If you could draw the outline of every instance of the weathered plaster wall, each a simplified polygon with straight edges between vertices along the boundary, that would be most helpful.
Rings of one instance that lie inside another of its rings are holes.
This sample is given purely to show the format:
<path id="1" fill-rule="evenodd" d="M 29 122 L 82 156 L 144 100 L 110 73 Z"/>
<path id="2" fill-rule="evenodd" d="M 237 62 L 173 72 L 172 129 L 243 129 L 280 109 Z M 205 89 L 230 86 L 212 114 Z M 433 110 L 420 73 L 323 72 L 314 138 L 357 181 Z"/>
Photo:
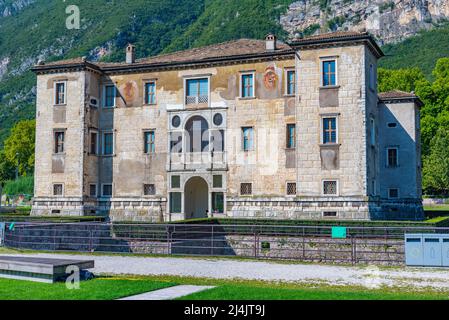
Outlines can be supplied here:
<path id="1" fill-rule="evenodd" d="M 345 47 L 310 50 L 303 50 L 299 52 L 300 58 L 297 62 L 297 70 L 300 70 L 299 91 L 300 101 L 296 112 L 301 115 L 297 120 L 298 134 L 300 138 L 298 144 L 297 162 L 299 187 L 301 195 L 307 197 L 317 197 L 322 195 L 322 179 L 337 179 L 339 183 L 339 195 L 347 197 L 366 197 L 366 135 L 365 122 L 366 102 L 364 92 L 364 63 L 365 50 L 364 46 Z M 339 168 L 331 170 L 322 170 L 320 155 L 321 131 L 321 117 L 327 114 L 338 115 Z M 338 106 L 325 108 L 319 106 L 319 100 L 321 81 L 320 57 L 333 57 L 337 59 Z"/>

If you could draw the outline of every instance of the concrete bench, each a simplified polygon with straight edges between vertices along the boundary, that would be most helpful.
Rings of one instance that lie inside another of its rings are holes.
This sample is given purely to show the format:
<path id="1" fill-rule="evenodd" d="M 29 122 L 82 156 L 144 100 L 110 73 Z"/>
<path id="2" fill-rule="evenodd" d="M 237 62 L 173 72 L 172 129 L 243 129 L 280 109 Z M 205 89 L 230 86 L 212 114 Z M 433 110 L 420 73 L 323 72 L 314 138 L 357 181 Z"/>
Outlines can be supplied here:
<path id="1" fill-rule="evenodd" d="M 68 266 L 74 266 L 78 267 L 80 271 L 92 268 L 94 268 L 94 260 L 76 260 L 60 259 L 46 258 L 6 256 L 0 256 L 0 277 L 5 278 L 27 280 L 40 282 L 53 283 L 64 278 L 69 275 L 65 273 Z"/>

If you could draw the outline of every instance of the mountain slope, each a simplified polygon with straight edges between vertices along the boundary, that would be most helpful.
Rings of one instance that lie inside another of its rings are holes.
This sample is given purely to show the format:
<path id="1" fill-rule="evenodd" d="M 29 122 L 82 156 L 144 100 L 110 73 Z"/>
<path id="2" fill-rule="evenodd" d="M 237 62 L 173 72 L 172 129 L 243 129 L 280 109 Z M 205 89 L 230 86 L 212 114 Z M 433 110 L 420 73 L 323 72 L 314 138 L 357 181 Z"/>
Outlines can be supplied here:
<path id="1" fill-rule="evenodd" d="M 407 36 L 415 33 L 417 29 L 430 27 L 441 17 L 449 16 L 449 0 L 395 0 L 393 7 L 390 0 L 369 1 L 371 5 L 364 7 L 368 0 L 177 0 L 71 0 L 70 4 L 78 5 L 81 13 L 81 29 L 69 31 L 65 26 L 67 2 L 59 0 L 0 0 L 0 148 L 12 125 L 20 119 L 34 118 L 35 88 L 35 76 L 28 69 L 40 60 L 49 61 L 86 55 L 90 60 L 120 61 L 124 60 L 124 47 L 130 42 L 136 45 L 138 58 L 245 37 L 262 39 L 268 32 L 274 32 L 282 39 L 292 38 L 301 27 L 308 28 L 307 33 L 349 28 L 358 28 L 357 18 L 373 17 L 376 10 L 401 16 L 405 15 L 405 31 L 382 25 L 381 29 Z M 428 77 L 437 57 L 449 56 L 449 44 L 447 40 L 449 25 L 439 29 L 422 33 L 416 39 L 411 38 L 402 44 L 384 46 L 388 56 L 381 61 L 381 66 L 389 68 L 416 66 L 422 66 Z M 419 13 L 423 16 L 415 24 L 413 18 Z M 441 10 L 436 12 L 435 3 L 441 3 Z M 304 11 L 298 10 L 305 4 Z M 431 19 L 424 21 L 429 14 Z M 374 8 L 372 13 L 369 8 Z"/>
<path id="2" fill-rule="evenodd" d="M 422 31 L 416 36 L 407 39 L 400 43 L 392 45 L 385 45 L 382 48 L 386 55 L 380 62 L 380 67 L 392 69 L 417 67 L 420 68 L 429 80 L 432 76 L 432 71 L 435 66 L 436 61 L 440 58 L 445 57 L 449 57 L 449 24 L 445 24 L 444 26 L 428 31 Z"/>
<path id="3" fill-rule="evenodd" d="M 92 60 L 103 59 L 109 61 L 123 61 L 123 49 L 129 41 L 137 46 L 137 56 L 141 57 L 243 37 L 261 38 L 268 32 L 276 32 L 281 35 L 285 34 L 279 24 L 278 19 L 280 14 L 285 11 L 292 0 L 225 0 L 135 0 L 126 2 L 118 0 L 75 0 L 70 3 L 79 6 L 81 14 L 81 30 L 69 30 L 65 28 L 65 21 L 68 16 L 65 12 L 67 4 L 57 0 L 15 0 L 26 1 L 27 5 L 11 16 L 0 16 L 0 146 L 13 123 L 20 119 L 34 117 L 34 95 L 35 77 L 28 69 L 40 59 L 48 61 L 79 56 L 87 56 Z"/>

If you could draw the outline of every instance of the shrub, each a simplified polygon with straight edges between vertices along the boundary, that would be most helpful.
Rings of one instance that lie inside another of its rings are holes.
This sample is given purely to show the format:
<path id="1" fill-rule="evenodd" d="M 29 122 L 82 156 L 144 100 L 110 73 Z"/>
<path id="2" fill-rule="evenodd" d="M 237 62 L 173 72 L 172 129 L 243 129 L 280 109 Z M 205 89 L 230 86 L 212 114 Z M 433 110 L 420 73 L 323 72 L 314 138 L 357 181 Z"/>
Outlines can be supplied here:
<path id="1" fill-rule="evenodd" d="M 26 177 L 21 177 L 17 180 L 15 180 L 7 181 L 4 188 L 3 194 L 12 195 L 32 195 L 34 192 L 34 177 L 32 176 L 24 176 Z"/>

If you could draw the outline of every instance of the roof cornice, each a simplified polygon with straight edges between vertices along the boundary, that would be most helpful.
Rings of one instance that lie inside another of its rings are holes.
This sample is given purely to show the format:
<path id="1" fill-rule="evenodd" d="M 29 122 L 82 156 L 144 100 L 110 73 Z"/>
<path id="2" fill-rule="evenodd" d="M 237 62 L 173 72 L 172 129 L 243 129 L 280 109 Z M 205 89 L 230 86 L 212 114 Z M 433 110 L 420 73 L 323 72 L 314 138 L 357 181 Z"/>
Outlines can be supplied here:
<path id="1" fill-rule="evenodd" d="M 156 63 L 145 63 L 139 62 L 127 65 L 123 64 L 104 66 L 98 65 L 88 61 L 80 63 L 63 64 L 59 65 L 55 64 L 51 65 L 37 65 L 30 69 L 37 74 L 64 72 L 91 69 L 105 74 L 118 73 L 130 73 L 148 71 L 155 71 L 168 70 L 183 69 L 195 67 L 201 67 L 216 66 L 232 64 L 238 64 L 259 61 L 294 59 L 295 50 L 291 49 L 292 50 L 284 50 L 277 52 L 270 52 L 254 54 L 239 55 L 219 57 L 210 58 L 199 60 L 195 60 L 178 62 Z"/>
<path id="2" fill-rule="evenodd" d="M 400 97 L 394 97 L 380 98 L 378 99 L 380 103 L 388 104 L 388 103 L 392 104 L 393 103 L 407 103 L 411 102 L 414 103 L 420 108 L 425 105 L 424 104 L 423 102 L 418 96 L 414 95 L 411 95 L 407 97 L 406 96 Z"/>
<path id="3" fill-rule="evenodd" d="M 385 56 L 381 48 L 380 48 L 375 40 L 371 35 L 367 33 L 362 33 L 364 34 L 333 37 L 323 38 L 318 39 L 310 38 L 312 39 L 305 38 L 290 42 L 288 45 L 296 49 L 313 49 L 327 47 L 344 46 L 348 46 L 361 43 L 366 44 L 372 53 L 378 58 Z"/>

